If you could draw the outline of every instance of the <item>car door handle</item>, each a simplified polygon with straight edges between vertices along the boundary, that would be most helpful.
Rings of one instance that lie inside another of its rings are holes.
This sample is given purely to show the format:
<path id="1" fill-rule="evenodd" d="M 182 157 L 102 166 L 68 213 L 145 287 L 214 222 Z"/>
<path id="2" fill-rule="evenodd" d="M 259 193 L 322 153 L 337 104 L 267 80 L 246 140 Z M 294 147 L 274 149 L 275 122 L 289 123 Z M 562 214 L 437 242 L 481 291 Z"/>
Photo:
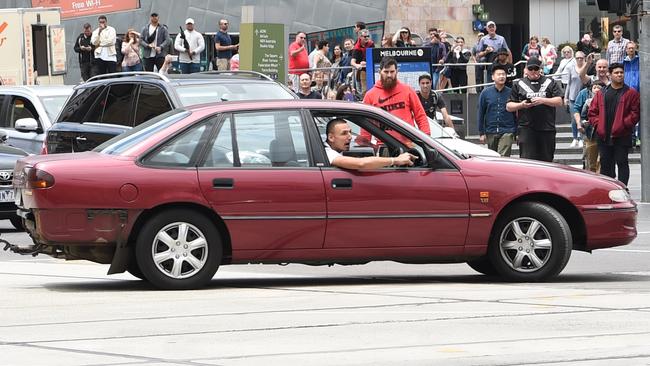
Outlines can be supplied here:
<path id="1" fill-rule="evenodd" d="M 333 189 L 352 189 L 352 180 L 350 179 L 332 179 L 331 184 Z"/>
<path id="2" fill-rule="evenodd" d="M 230 178 L 216 178 L 212 180 L 213 188 L 218 189 L 233 189 L 234 187 L 234 179 Z"/>

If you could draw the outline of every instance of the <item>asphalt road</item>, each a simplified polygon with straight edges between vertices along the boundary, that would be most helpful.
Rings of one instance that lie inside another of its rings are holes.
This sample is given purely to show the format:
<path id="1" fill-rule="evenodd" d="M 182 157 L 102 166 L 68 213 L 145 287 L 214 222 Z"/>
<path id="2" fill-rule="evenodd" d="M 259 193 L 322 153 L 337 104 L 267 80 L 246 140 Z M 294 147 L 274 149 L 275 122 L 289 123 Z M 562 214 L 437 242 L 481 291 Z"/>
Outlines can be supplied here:
<path id="1" fill-rule="evenodd" d="M 377 262 L 362 266 L 311 267 L 302 265 L 272 266 L 257 265 L 221 267 L 207 289 L 179 292 L 159 291 L 127 274 L 106 276 L 107 267 L 82 261 L 66 262 L 45 257 L 23 257 L 0 252 L 0 365 L 248 365 L 252 364 L 315 365 L 392 365 L 399 364 L 420 365 L 650 365 L 650 204 L 640 204 L 637 239 L 628 246 L 597 251 L 592 254 L 574 252 L 568 265 L 560 277 L 548 283 L 514 284 L 478 274 L 463 264 L 427 265 L 405 265 L 389 262 Z M 1 237 L 27 245 L 28 235 L 9 230 L 9 222 L 0 221 Z M 640 197 L 639 167 L 633 169 L 630 187 L 634 197 Z"/>

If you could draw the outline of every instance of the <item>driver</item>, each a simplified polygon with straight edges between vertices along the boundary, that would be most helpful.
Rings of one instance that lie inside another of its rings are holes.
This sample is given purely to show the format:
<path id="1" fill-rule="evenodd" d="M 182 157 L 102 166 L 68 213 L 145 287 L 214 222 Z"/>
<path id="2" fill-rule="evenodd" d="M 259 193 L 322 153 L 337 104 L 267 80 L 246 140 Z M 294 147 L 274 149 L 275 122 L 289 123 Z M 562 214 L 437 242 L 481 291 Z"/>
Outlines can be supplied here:
<path id="1" fill-rule="evenodd" d="M 376 169 L 391 166 L 413 166 L 415 161 L 418 157 L 407 152 L 403 153 L 396 157 L 366 157 L 360 158 L 347 156 L 343 156 L 341 153 L 349 150 L 352 138 L 351 129 L 345 120 L 337 118 L 328 122 L 326 129 L 327 137 L 327 141 L 325 148 L 327 156 L 331 165 L 341 168 L 354 170 L 367 169 Z"/>

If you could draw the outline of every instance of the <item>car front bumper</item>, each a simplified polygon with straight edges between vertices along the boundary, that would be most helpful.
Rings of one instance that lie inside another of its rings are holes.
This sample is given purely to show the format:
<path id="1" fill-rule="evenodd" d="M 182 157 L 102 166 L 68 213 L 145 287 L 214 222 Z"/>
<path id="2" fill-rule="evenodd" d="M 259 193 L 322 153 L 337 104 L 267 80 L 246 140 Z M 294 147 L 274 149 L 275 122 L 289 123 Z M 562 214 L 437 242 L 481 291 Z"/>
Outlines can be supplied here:
<path id="1" fill-rule="evenodd" d="M 625 245 L 630 243 L 636 238 L 637 234 L 636 224 L 638 211 L 635 203 L 625 203 L 627 204 L 603 205 L 583 208 L 583 216 L 586 224 L 587 242 L 586 249 L 590 250 Z"/>

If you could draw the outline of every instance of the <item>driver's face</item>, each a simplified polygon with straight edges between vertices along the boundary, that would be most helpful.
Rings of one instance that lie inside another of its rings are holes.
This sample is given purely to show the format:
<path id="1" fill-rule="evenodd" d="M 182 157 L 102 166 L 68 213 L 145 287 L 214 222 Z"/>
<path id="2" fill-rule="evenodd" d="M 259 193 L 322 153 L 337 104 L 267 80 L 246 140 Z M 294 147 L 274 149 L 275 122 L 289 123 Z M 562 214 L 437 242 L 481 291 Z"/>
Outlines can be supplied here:
<path id="1" fill-rule="evenodd" d="M 350 143 L 352 139 L 351 129 L 347 123 L 339 123 L 334 126 L 333 132 L 329 133 L 327 137 L 328 142 L 331 148 L 337 152 L 348 151 L 350 147 Z"/>

